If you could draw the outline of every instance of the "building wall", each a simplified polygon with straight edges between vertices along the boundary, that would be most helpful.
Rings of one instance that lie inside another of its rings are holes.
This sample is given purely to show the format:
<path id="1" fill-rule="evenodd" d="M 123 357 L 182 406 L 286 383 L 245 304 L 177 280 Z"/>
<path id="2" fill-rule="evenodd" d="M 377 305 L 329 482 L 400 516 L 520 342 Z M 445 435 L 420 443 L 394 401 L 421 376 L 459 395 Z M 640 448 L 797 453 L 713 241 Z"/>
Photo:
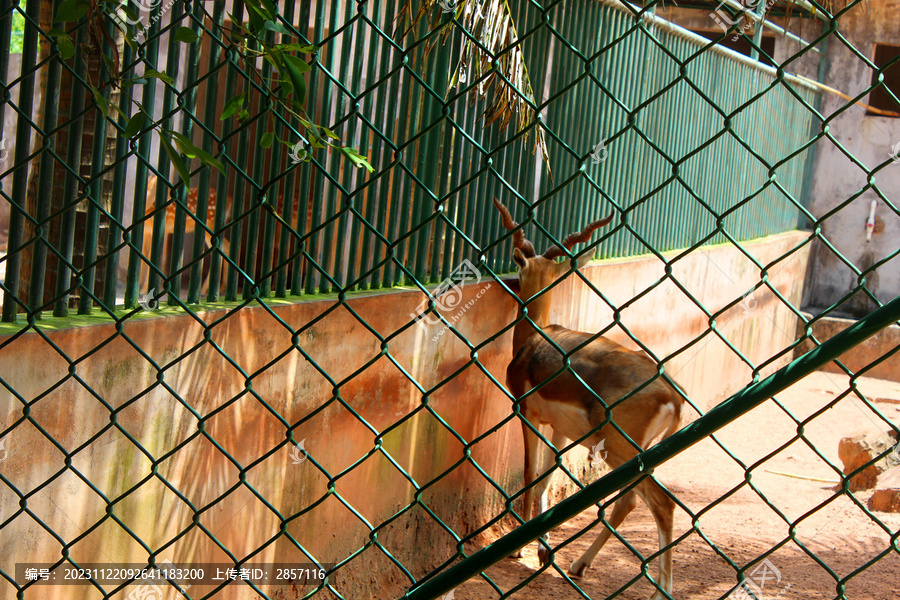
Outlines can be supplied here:
<path id="1" fill-rule="evenodd" d="M 834 141 L 824 138 L 816 144 L 808 211 L 819 220 L 853 196 L 859 196 L 822 223 L 822 233 L 840 254 L 860 270 L 868 269 L 897 250 L 900 237 L 900 219 L 872 189 L 867 189 L 867 174 L 849 157 L 853 157 L 870 170 L 890 160 L 891 149 L 900 142 L 900 119 L 866 114 L 865 107 L 852 105 L 828 122 L 829 135 Z M 840 17 L 838 30 L 858 51 L 873 60 L 875 43 L 900 45 L 900 27 L 897 20 L 900 0 L 874 0 L 858 4 Z M 858 276 L 832 249 L 816 242 L 803 304 L 815 312 L 838 301 L 858 283 Z M 871 85 L 872 71 L 848 46 L 832 36 L 828 40 L 826 56 L 827 68 L 823 83 L 853 98 Z M 776 35 L 775 59 L 787 72 L 817 78 L 819 55 L 809 51 L 797 59 L 791 59 L 802 48 L 801 44 L 766 30 L 765 35 Z M 883 302 L 900 294 L 900 260 L 893 259 L 866 276 L 867 287 Z M 718 31 L 710 10 L 669 8 L 657 11 L 659 15 L 691 30 Z M 896 206 L 900 193 L 900 163 L 889 163 L 873 177 L 879 191 Z M 773 22 L 808 40 L 814 40 L 822 29 L 821 21 L 794 15 L 791 19 L 773 18 Z M 875 305 L 865 294 L 858 294 L 842 309 L 851 316 L 860 316 L 874 309 Z M 832 115 L 849 103 L 837 95 L 824 93 L 821 114 Z M 867 243 L 865 225 L 873 198 L 878 200 L 875 233 Z M 866 104 L 870 98 L 867 94 L 860 100 Z"/>
<path id="2" fill-rule="evenodd" d="M 868 175 L 848 157 L 854 157 L 870 170 L 888 162 L 873 178 L 879 190 L 896 206 L 900 195 L 900 163 L 889 162 L 892 147 L 900 142 L 900 119 L 866 114 L 865 109 L 857 105 L 849 108 L 829 122 L 829 133 L 837 144 L 826 140 L 817 144 L 817 155 L 813 173 L 810 211 L 819 219 L 853 196 L 859 196 L 823 223 L 822 232 L 837 251 L 862 271 L 897 251 L 900 238 L 900 219 L 871 188 L 866 190 Z M 900 45 L 900 27 L 897 20 L 900 0 L 873 0 L 854 7 L 840 18 L 840 32 L 865 56 L 872 60 L 876 43 Z M 818 244 L 812 261 L 808 303 L 813 307 L 826 307 L 838 300 L 857 284 L 857 275 L 828 247 Z M 855 97 L 871 85 L 872 71 L 844 44 L 832 38 L 828 46 L 828 67 L 825 83 Z M 900 295 L 900 260 L 894 259 L 866 276 L 867 287 L 883 302 Z M 871 242 L 867 242 L 865 225 L 873 198 L 878 200 L 876 230 Z M 861 293 L 851 301 L 851 314 L 858 316 L 873 309 L 875 305 Z M 832 114 L 848 103 L 832 94 L 825 94 L 822 114 Z M 861 102 L 869 102 L 867 94 Z"/>
<path id="3" fill-rule="evenodd" d="M 370 528 L 398 516 L 377 533 L 378 542 L 418 577 L 453 555 L 456 542 L 423 506 L 459 533 L 469 533 L 501 512 L 506 500 L 464 456 L 464 443 L 485 436 L 470 448 L 472 458 L 509 495 L 521 486 L 521 426 L 510 418 L 510 401 L 489 376 L 503 383 L 511 349 L 511 330 L 476 349 L 481 368 L 469 363 L 473 352 L 453 334 L 434 325 L 403 328 L 424 297 L 418 290 L 395 290 L 352 297 L 344 307 L 327 298 L 243 309 L 229 316 L 223 309 L 201 313 L 208 330 L 191 316 L 163 315 L 167 309 L 125 321 L 119 336 L 114 324 L 54 329 L 5 339 L 0 374 L 0 431 L 10 427 L 0 473 L 27 497 L 27 508 L 66 542 L 85 535 L 69 552 L 78 562 L 146 562 L 147 553 L 122 526 L 104 515 L 107 500 L 116 518 L 163 558 L 179 564 L 228 560 L 209 535 L 192 526 L 193 504 L 205 529 L 240 558 L 275 538 L 252 563 L 303 562 L 307 559 L 279 534 L 280 516 L 290 519 L 285 529 L 323 563 L 345 557 L 370 543 Z M 663 262 L 647 256 L 592 264 L 582 273 L 621 313 L 609 336 L 635 347 L 621 327 L 627 328 L 661 358 L 694 341 L 665 366 L 703 410 L 748 382 L 752 370 L 709 331 L 710 317 L 670 281 L 626 307 L 622 306 L 664 275 Z M 712 314 L 741 298 L 760 280 L 760 268 L 735 247 L 724 245 L 696 250 L 672 262 L 673 277 Z M 771 292 L 758 291 L 715 318 L 717 330 L 757 366 L 793 342 L 797 316 Z M 465 286 L 460 304 L 446 315 L 475 347 L 514 321 L 517 303 L 499 282 L 488 279 Z M 809 237 L 797 231 L 745 244 L 745 251 L 767 269 L 770 283 L 792 304 L 800 301 L 809 245 L 774 263 Z M 345 598 L 395 598 L 410 583 L 379 549 L 370 546 L 331 580 Z M 17 562 L 55 560 L 61 545 L 28 515 L 22 514 L 4 526 L 0 547 L 0 568 L 11 574 Z M 613 310 L 578 278 L 570 277 L 555 292 L 552 321 L 596 332 L 613 323 Z M 36 587 L 25 598 L 80 600 L 97 596 L 79 587 Z M 0 485 L 0 523 L 20 510 L 20 496 Z M 295 465 L 285 435 L 290 425 L 310 457 Z M 572 471 L 592 481 L 599 473 L 587 474 L 584 448 L 568 455 Z M 146 449 L 143 453 L 120 432 L 109 430 L 110 409 L 116 410 L 116 422 Z M 507 519 L 474 539 L 484 544 L 511 526 Z M 221 598 L 256 597 L 246 586 L 236 586 Z M 239 483 L 241 475 L 272 506 L 268 507 Z M 290 587 L 267 591 L 277 598 L 299 597 Z M 417 506 L 403 510 L 417 498 L 409 477 L 425 489 Z M 382 353 L 383 342 L 360 321 L 386 339 L 391 359 Z M 0 597 L 12 597 L 12 587 L 1 581 Z M 322 317 L 294 338 L 285 325 L 298 329 Z M 765 374 L 789 358 L 785 356 L 763 369 Z M 66 470 L 63 450 L 71 454 L 71 470 Z M 24 421 L 22 401 L 31 403 Z M 97 487 L 93 491 L 73 470 Z"/>

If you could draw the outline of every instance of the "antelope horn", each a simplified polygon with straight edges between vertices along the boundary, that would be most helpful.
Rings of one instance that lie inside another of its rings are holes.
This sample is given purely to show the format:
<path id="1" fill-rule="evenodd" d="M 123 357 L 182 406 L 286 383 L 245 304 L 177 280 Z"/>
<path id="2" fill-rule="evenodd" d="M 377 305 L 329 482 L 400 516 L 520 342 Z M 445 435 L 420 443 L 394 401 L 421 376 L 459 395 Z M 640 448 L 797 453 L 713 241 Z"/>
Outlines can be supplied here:
<path id="1" fill-rule="evenodd" d="M 594 231 L 606 225 L 613 219 L 614 213 L 611 213 L 608 217 L 590 223 L 580 232 L 569 234 L 563 241 L 561 245 L 555 245 L 549 248 L 543 255 L 543 257 L 552 260 L 562 256 L 566 256 L 566 252 L 563 247 L 570 252 L 575 245 L 589 240 Z"/>
<path id="2" fill-rule="evenodd" d="M 524 253 L 526 257 L 532 257 L 536 255 L 533 245 L 530 241 L 526 240 L 522 229 L 517 229 L 518 223 L 514 221 L 507 207 L 495 197 L 492 202 L 500 213 L 502 218 L 502 224 L 505 229 L 514 232 L 513 237 L 514 247 L 519 249 Z"/>

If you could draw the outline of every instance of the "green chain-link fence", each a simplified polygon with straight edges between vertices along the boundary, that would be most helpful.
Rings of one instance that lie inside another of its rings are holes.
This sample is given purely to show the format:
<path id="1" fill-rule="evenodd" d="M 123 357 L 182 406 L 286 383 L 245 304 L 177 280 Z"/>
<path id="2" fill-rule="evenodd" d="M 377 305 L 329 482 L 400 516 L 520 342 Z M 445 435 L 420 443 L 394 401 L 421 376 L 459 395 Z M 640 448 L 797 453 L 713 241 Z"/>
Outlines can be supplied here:
<path id="1" fill-rule="evenodd" d="M 894 590 L 900 522 L 855 488 L 837 460 L 837 441 L 859 424 L 898 436 L 890 385 L 866 377 L 884 372 L 897 348 L 880 346 L 858 366 L 815 380 L 835 387 L 828 395 L 783 399 L 803 378 L 900 318 L 896 295 L 895 151 L 857 156 L 840 120 L 867 111 L 884 116 L 865 125 L 892 131 L 891 110 L 862 104 L 875 88 L 900 105 L 890 84 L 900 52 L 880 65 L 854 43 L 866 2 L 825 5 L 804 1 L 637 6 L 608 0 L 516 1 L 129 2 L 60 0 L 0 3 L 0 77 L 4 85 L 2 195 L 6 249 L 0 258 L 3 310 L 0 328 L 0 588 L 3 598 L 437 598 L 761 598 L 765 597 L 880 598 Z M 527 418 L 528 407 L 556 377 L 583 376 L 574 353 L 548 381 L 527 381 L 524 395 L 511 393 L 506 373 L 518 323 L 530 323 L 554 289 L 551 322 L 610 337 L 651 357 L 653 379 L 625 396 L 676 377 L 685 396 L 684 429 L 598 479 L 604 449 L 586 428 L 566 444 Z M 604 261 L 564 278 L 527 304 L 516 296 L 512 243 L 492 199 L 499 197 L 539 251 L 612 212 L 586 250 Z M 540 434 L 563 502 L 523 525 L 523 430 Z M 640 510 L 620 527 L 609 524 L 612 503 L 650 477 L 675 504 L 675 537 L 659 549 L 652 519 Z M 591 528 L 611 527 L 613 538 L 583 580 L 566 571 L 592 540 Z M 505 557 L 549 531 L 550 563 Z M 827 342 L 816 337 L 821 324 L 847 312 L 865 318 Z M 842 98 L 840 73 L 849 52 L 867 82 Z M 882 23 L 892 7 L 872 2 L 871 28 L 900 47 L 900 31 Z M 880 446 L 851 475 L 900 463 L 897 451 Z M 835 521 L 858 536 L 844 553 L 819 534 Z M 668 590 L 653 567 L 666 548 L 674 555 L 674 586 Z M 140 569 L 172 564 L 190 569 L 164 580 Z M 840 168 L 862 178 L 852 194 L 837 184 Z M 833 279 L 827 267 L 851 283 L 817 295 Z M 847 225 L 874 198 L 869 221 Z"/>

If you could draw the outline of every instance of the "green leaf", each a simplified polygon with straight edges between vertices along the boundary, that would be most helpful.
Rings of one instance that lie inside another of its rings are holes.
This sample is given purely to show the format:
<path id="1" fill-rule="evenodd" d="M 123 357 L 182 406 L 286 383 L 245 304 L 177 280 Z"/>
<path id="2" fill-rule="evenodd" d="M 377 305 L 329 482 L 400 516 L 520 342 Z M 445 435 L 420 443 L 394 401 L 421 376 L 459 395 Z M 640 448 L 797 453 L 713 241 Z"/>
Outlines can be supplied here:
<path id="1" fill-rule="evenodd" d="M 160 142 L 183 182 L 188 187 L 190 187 L 190 173 L 183 159 L 172 146 L 169 137 L 171 133 L 164 131 L 160 131 Z"/>
<path id="2" fill-rule="evenodd" d="M 174 79 L 167 74 L 153 69 L 148 69 L 144 71 L 143 77 L 147 77 L 159 79 L 171 85 L 174 85 Z"/>
<path id="3" fill-rule="evenodd" d="M 339 150 L 358 168 L 365 168 L 369 173 L 374 172 L 374 168 L 369 163 L 367 157 L 358 153 L 354 148 L 344 147 Z"/>
<path id="4" fill-rule="evenodd" d="M 98 89 L 93 86 L 90 86 L 96 103 L 98 108 L 101 112 L 105 120 L 108 116 L 109 108 L 109 102 L 102 94 Z"/>
<path id="5" fill-rule="evenodd" d="M 245 94 L 241 93 L 234 96 L 228 100 L 225 104 L 223 112 L 219 120 L 224 120 L 235 114 L 242 109 L 245 101 Z"/>
<path id="6" fill-rule="evenodd" d="M 174 34 L 175 41 L 190 44 L 197 42 L 201 37 L 192 29 L 188 27 L 179 27 Z"/>
<path id="7" fill-rule="evenodd" d="M 77 21 L 86 14 L 90 6 L 89 0 L 65 0 L 58 7 L 54 21 L 59 22 L 73 22 Z"/>
<path id="8" fill-rule="evenodd" d="M 269 148 L 271 147 L 275 137 L 274 132 L 266 132 L 262 137 L 260 141 L 260 146 L 263 148 Z"/>
<path id="9" fill-rule="evenodd" d="M 124 137 L 130 138 L 136 135 L 143 127 L 146 120 L 146 115 L 142 112 L 136 112 L 129 120 L 123 133 Z"/>
<path id="10" fill-rule="evenodd" d="M 319 126 L 320 129 L 326 133 L 328 137 L 335 140 L 339 140 L 340 138 L 334 132 L 327 128 L 323 126 Z"/>
<path id="11" fill-rule="evenodd" d="M 271 31 L 288 35 L 293 35 L 286 27 L 276 21 L 266 21 L 263 27 L 263 30 Z"/>
<path id="12" fill-rule="evenodd" d="M 283 56 L 288 78 L 292 84 L 296 102 L 301 106 L 305 104 L 306 96 L 306 83 L 302 73 L 311 69 L 306 62 L 292 54 L 284 54 Z"/>
<path id="13" fill-rule="evenodd" d="M 287 44 L 281 44 L 274 46 L 275 50 L 278 50 L 286 52 L 295 52 L 305 54 L 314 54 L 318 52 L 319 48 L 314 45 L 308 45 L 296 43 L 291 43 Z"/>
<path id="14" fill-rule="evenodd" d="M 67 60 L 73 56 L 75 52 L 74 44 L 68 34 L 63 30 L 56 28 L 51 28 L 47 34 L 48 36 L 54 38 L 60 53 L 60 55 L 63 60 Z"/>
<path id="15" fill-rule="evenodd" d="M 224 165 L 209 153 L 194 145 L 191 140 L 182 134 L 175 132 L 171 132 L 172 137 L 179 150 L 186 156 L 190 158 L 197 158 L 203 163 L 214 167 L 224 174 Z"/>
<path id="16" fill-rule="evenodd" d="M 126 42 L 133 53 L 137 53 L 138 45 L 134 37 L 133 33 L 129 31 L 124 31 L 124 41 Z"/>
<path id="17" fill-rule="evenodd" d="M 246 6 L 248 10 L 248 15 L 253 31 L 258 32 L 264 28 L 266 22 L 274 18 L 274 16 L 270 17 L 254 0 L 247 0 Z"/>

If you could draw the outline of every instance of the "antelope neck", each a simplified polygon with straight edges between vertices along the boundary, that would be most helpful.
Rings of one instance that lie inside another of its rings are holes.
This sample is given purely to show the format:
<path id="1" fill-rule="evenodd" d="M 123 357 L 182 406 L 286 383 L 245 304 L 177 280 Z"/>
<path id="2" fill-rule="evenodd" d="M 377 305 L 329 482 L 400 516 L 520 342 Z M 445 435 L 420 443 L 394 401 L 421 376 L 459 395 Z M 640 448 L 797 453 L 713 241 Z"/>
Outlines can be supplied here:
<path id="1" fill-rule="evenodd" d="M 543 328 L 547 326 L 549 322 L 549 317 L 552 295 L 552 291 L 548 291 L 537 298 L 532 299 L 527 305 L 529 318 L 538 328 Z M 513 346 L 513 356 L 517 355 L 519 351 L 531 336 L 537 333 L 535 328 L 529 320 L 525 319 L 518 322 L 514 329 Z M 524 315 L 523 304 L 519 304 L 517 312 L 517 319 Z M 520 298 L 524 301 L 531 297 L 531 294 L 520 293 Z"/>

